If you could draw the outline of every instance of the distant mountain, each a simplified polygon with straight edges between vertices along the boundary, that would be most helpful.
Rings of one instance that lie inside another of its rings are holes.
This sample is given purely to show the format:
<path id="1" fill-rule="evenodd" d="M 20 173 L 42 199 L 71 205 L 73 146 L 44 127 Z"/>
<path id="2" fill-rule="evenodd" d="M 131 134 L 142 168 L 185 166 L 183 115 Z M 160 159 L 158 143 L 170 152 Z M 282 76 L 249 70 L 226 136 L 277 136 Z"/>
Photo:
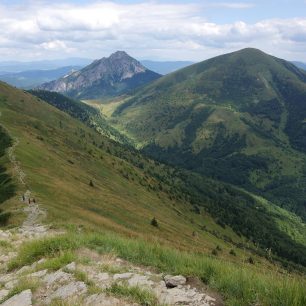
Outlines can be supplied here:
<path id="1" fill-rule="evenodd" d="M 268 55 L 256 49 L 244 49 L 240 51 L 216 57 L 188 67 L 163 77 L 141 89 L 133 96 L 117 107 L 111 118 L 114 125 L 131 137 L 149 155 L 162 161 L 187 168 L 210 177 L 243 187 L 251 191 L 265 196 L 281 205 L 297 212 L 306 220 L 305 191 L 306 178 L 306 72 L 299 69 L 290 62 Z"/>
<path id="2" fill-rule="evenodd" d="M 301 62 L 297 61 L 293 61 L 292 63 L 298 67 L 298 68 L 306 70 L 306 63 Z"/>
<path id="3" fill-rule="evenodd" d="M 50 70 L 32 70 L 20 72 L 16 73 L 0 74 L 0 80 L 8 83 L 14 86 L 27 89 L 35 87 L 42 84 L 64 76 L 82 68 L 81 66 L 68 66 Z"/>
<path id="4" fill-rule="evenodd" d="M 87 65 L 93 61 L 91 59 L 79 58 L 68 58 L 64 59 L 52 60 L 34 61 L 28 62 L 10 61 L 0 62 L 0 75 L 3 74 L 14 73 L 26 71 L 31 70 L 52 70 L 64 67 L 71 66 L 78 66 L 83 67 Z"/>
<path id="5" fill-rule="evenodd" d="M 103 58 L 94 62 L 80 70 L 60 79 L 44 84 L 38 87 L 38 89 L 59 92 L 74 98 L 83 99 L 93 99 L 102 97 L 106 97 L 124 94 L 140 86 L 148 83 L 159 78 L 160 75 L 148 69 L 135 59 L 131 57 L 123 51 L 117 51 L 107 58 Z"/>
<path id="6" fill-rule="evenodd" d="M 146 67 L 151 70 L 164 75 L 175 71 L 188 66 L 192 64 L 194 64 L 194 62 L 188 61 L 156 61 L 148 60 L 144 60 L 140 62 Z"/>

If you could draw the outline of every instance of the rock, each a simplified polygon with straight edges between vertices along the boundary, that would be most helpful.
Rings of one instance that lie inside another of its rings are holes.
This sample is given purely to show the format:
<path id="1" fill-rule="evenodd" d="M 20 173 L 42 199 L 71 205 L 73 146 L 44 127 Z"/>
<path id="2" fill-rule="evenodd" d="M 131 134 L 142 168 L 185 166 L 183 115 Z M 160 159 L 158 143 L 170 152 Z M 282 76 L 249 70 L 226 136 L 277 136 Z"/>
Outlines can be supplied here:
<path id="1" fill-rule="evenodd" d="M 1 300 L 6 297 L 9 292 L 9 290 L 5 289 L 1 289 L 0 292 L 0 300 Z"/>
<path id="2" fill-rule="evenodd" d="M 29 277 L 35 277 L 40 278 L 46 275 L 48 270 L 47 269 L 39 271 L 29 274 Z"/>
<path id="3" fill-rule="evenodd" d="M 103 282 L 109 280 L 110 277 L 108 273 L 98 273 L 95 278 L 99 281 Z"/>
<path id="4" fill-rule="evenodd" d="M 41 264 L 45 262 L 46 260 L 47 259 L 44 258 L 40 259 L 37 263 L 37 264 Z"/>
<path id="5" fill-rule="evenodd" d="M 43 281 L 47 283 L 47 285 L 51 285 L 56 282 L 61 283 L 68 281 L 71 279 L 71 275 L 67 273 L 60 270 L 57 271 L 53 273 L 49 274 L 48 274 L 44 277 Z"/>
<path id="6" fill-rule="evenodd" d="M 0 278 L 0 284 L 4 284 L 14 279 L 15 277 L 15 275 L 13 274 L 4 274 L 6 275 L 2 275 Z"/>
<path id="7" fill-rule="evenodd" d="M 65 266 L 64 269 L 68 270 L 70 272 L 74 272 L 76 270 L 76 266 L 75 262 L 71 262 L 71 263 Z"/>
<path id="8" fill-rule="evenodd" d="M 4 287 L 6 287 L 4 288 L 10 290 L 14 288 L 18 282 L 18 280 L 12 280 L 6 283 L 5 283 Z"/>
<path id="9" fill-rule="evenodd" d="M 2 306 L 32 306 L 32 293 L 30 289 L 23 291 L 20 293 L 12 297 L 3 303 Z"/>
<path id="10" fill-rule="evenodd" d="M 61 287 L 54 292 L 51 297 L 52 299 L 56 298 L 60 299 L 64 299 L 63 300 L 76 295 L 78 296 L 87 292 L 87 288 L 85 283 L 83 282 L 77 281 L 79 282 L 72 282 L 66 285 Z"/>
<path id="11" fill-rule="evenodd" d="M 179 275 L 175 276 L 167 275 L 164 278 L 164 280 L 166 284 L 167 288 L 174 288 L 181 285 L 181 286 L 186 284 L 186 278 L 183 276 Z"/>
<path id="12" fill-rule="evenodd" d="M 131 286 L 135 286 L 148 287 L 150 288 L 154 283 L 153 281 L 149 280 L 147 276 L 136 274 L 135 274 L 128 280 L 128 284 Z"/>
<path id="13" fill-rule="evenodd" d="M 31 268 L 30 266 L 23 266 L 23 267 L 19 269 L 16 273 L 17 275 L 28 272 L 32 269 Z"/>
<path id="14" fill-rule="evenodd" d="M 132 277 L 133 275 L 133 273 L 123 273 L 119 274 L 114 274 L 113 279 L 116 280 L 128 279 Z"/>

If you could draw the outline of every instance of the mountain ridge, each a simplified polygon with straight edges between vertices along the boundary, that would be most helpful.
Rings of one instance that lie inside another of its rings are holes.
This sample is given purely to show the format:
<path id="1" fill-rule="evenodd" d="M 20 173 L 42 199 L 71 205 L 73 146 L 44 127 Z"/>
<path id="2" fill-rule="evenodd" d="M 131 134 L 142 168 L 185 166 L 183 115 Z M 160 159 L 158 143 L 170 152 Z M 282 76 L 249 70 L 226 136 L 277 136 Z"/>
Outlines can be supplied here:
<path id="1" fill-rule="evenodd" d="M 287 61 L 272 56 L 254 48 L 247 48 L 239 51 L 219 56 L 185 68 L 161 78 L 141 89 L 129 99 L 118 105 L 109 119 L 115 127 L 124 132 L 143 148 L 144 152 L 159 160 L 184 167 L 226 182 L 256 191 L 301 214 L 306 218 L 306 210 L 303 199 L 305 195 L 303 185 L 306 181 L 305 172 L 305 159 L 306 145 L 304 120 L 306 111 L 306 73 Z M 284 188 L 291 190 L 290 195 L 284 193 Z"/>

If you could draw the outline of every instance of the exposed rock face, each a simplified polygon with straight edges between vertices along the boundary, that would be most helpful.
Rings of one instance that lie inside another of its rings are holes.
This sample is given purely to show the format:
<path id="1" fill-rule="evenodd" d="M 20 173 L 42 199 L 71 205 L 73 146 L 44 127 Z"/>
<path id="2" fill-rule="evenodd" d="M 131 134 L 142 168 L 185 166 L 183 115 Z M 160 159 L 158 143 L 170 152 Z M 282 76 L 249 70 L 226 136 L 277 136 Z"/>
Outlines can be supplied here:
<path id="1" fill-rule="evenodd" d="M 123 51 L 117 51 L 107 58 L 103 58 L 95 61 L 81 70 L 70 74 L 57 80 L 43 84 L 37 88 L 40 89 L 53 91 L 65 94 L 75 98 L 97 98 L 105 96 L 112 96 L 125 93 L 132 89 L 145 84 L 160 77 L 160 75 L 147 69 L 139 62 Z"/>
<path id="2" fill-rule="evenodd" d="M 21 293 L 14 296 L 9 299 L 2 304 L 2 306 L 32 306 L 32 294 L 30 289 L 21 292 Z"/>

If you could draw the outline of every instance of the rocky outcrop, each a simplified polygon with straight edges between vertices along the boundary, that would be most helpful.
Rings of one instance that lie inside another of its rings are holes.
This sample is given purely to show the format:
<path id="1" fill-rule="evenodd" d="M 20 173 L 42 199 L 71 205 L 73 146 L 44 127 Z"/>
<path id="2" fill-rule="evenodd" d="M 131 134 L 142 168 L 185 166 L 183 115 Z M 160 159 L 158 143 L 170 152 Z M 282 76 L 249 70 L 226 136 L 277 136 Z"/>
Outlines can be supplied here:
<path id="1" fill-rule="evenodd" d="M 150 70 L 149 70 L 136 60 L 123 51 L 117 51 L 107 58 L 103 58 L 95 61 L 81 70 L 70 74 L 57 80 L 40 85 L 37 89 L 59 92 L 78 99 L 84 98 L 100 98 L 106 96 L 111 96 L 123 94 L 137 87 L 152 81 L 162 76 Z"/>
<path id="2" fill-rule="evenodd" d="M 23 291 L 20 293 L 12 297 L 3 303 L 2 306 L 32 306 L 32 293 L 30 289 Z"/>

